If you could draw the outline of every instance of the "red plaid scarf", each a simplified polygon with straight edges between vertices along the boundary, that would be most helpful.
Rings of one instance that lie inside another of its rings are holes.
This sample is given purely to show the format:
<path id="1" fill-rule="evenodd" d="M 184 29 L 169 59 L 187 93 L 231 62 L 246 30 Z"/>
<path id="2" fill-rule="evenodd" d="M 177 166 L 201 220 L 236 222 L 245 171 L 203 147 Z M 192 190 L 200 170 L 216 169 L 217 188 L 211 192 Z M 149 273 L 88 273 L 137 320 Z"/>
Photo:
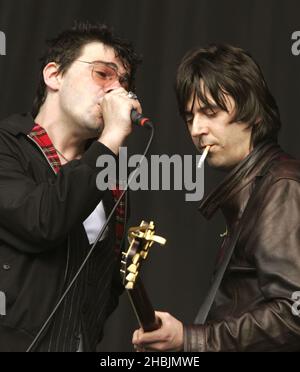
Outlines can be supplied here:
<path id="1" fill-rule="evenodd" d="M 53 145 L 51 140 L 45 130 L 37 124 L 36 123 L 28 137 L 30 137 L 36 143 L 47 158 L 51 167 L 57 175 L 61 167 L 61 163 L 58 154 Z"/>
<path id="2" fill-rule="evenodd" d="M 56 174 L 60 171 L 61 166 L 62 166 L 57 152 L 50 138 L 45 130 L 39 124 L 35 124 L 29 136 L 39 147 L 44 154 L 47 158 L 51 167 Z M 126 199 L 124 196 L 116 210 L 116 223 L 115 230 L 116 238 L 115 249 L 116 255 L 118 258 L 120 251 L 121 245 L 124 237 L 126 217 L 125 215 L 126 207 Z M 112 192 L 115 203 L 119 198 L 121 196 L 122 190 L 117 186 Z"/>
<path id="3" fill-rule="evenodd" d="M 117 208 L 115 214 L 116 218 L 115 235 L 116 233 L 115 252 L 118 258 L 118 255 L 119 257 L 121 247 L 123 242 L 125 232 L 126 214 L 126 194 L 124 195 L 122 199 Z M 117 186 L 112 192 L 115 204 L 118 201 L 123 191 Z"/>

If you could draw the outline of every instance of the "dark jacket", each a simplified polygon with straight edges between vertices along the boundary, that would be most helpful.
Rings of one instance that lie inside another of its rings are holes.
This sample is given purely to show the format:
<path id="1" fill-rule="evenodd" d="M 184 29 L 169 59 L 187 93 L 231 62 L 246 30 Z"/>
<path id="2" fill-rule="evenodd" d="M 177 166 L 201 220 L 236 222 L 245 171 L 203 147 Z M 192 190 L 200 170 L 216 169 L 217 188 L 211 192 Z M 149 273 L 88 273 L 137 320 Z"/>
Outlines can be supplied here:
<path id="1" fill-rule="evenodd" d="M 101 155 L 114 155 L 108 148 L 98 142 L 92 144 L 80 160 L 74 160 L 63 166 L 56 176 L 41 151 L 27 136 L 34 124 L 30 115 L 16 115 L 0 122 L 0 291 L 6 295 L 6 316 L 0 316 L 0 351 L 25 351 L 56 304 L 71 275 L 76 272 L 81 262 L 72 261 L 74 253 L 79 261 L 83 260 L 90 247 L 82 223 L 103 199 L 107 214 L 113 206 L 112 193 L 99 191 L 96 186 L 96 178 L 101 169 L 96 167 L 96 160 Z M 86 348 L 94 351 L 101 334 L 104 322 L 115 306 L 121 289 L 118 272 L 119 265 L 114 250 L 114 218 L 109 227 L 109 237 L 96 250 L 81 277 L 83 286 L 77 294 L 76 301 L 82 324 Z M 70 331 L 62 336 L 69 339 L 73 338 L 68 351 L 76 350 L 78 334 L 74 334 Z"/>
<path id="2" fill-rule="evenodd" d="M 257 179 L 263 177 L 262 186 L 258 192 L 257 199 L 249 218 L 243 225 L 240 237 L 217 294 L 206 324 L 185 326 L 184 351 L 198 351 L 217 352 L 222 351 L 300 351 L 300 316 L 293 315 L 292 308 L 293 304 L 292 295 L 300 289 L 300 163 L 283 152 L 277 144 L 265 143 L 258 147 L 228 175 L 224 181 L 201 205 L 200 211 L 209 219 L 220 207 L 226 219 L 228 232 L 218 256 L 218 267 L 222 261 L 223 254 L 230 245 L 230 240 L 244 211 Z M 271 162 L 271 169 L 263 176 L 262 171 Z"/>

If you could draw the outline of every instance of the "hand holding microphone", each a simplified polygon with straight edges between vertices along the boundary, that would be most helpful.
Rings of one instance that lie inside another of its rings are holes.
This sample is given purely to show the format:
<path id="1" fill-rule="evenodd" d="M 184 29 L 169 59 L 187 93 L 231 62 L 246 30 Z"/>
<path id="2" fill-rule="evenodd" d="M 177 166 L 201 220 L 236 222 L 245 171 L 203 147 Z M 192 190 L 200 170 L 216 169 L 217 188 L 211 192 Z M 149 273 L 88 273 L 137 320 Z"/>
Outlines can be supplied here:
<path id="1" fill-rule="evenodd" d="M 140 112 L 142 111 L 141 106 L 136 95 L 132 92 L 127 92 L 122 88 L 118 88 L 107 93 L 103 98 L 101 102 L 102 112 L 104 124 L 104 128 L 99 141 L 111 149 L 117 155 L 119 151 L 119 147 L 121 147 L 125 139 L 132 131 L 132 123 L 142 127 L 151 127 L 151 123 L 149 119 L 144 117 Z"/>

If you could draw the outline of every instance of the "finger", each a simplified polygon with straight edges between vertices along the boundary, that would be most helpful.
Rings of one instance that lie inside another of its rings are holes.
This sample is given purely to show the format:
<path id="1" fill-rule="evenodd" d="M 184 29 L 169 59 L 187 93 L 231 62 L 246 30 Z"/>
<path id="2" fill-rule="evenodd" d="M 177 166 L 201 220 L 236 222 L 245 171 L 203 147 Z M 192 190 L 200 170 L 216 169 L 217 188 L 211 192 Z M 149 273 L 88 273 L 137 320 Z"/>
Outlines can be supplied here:
<path id="1" fill-rule="evenodd" d="M 168 313 L 159 311 L 155 311 L 155 315 L 160 318 L 164 318 L 165 316 L 170 315 Z"/>
<path id="2" fill-rule="evenodd" d="M 133 100 L 132 104 L 133 108 L 141 114 L 142 114 L 142 108 L 140 102 L 137 100 Z"/>
<path id="3" fill-rule="evenodd" d="M 168 350 L 168 348 L 167 343 L 159 341 L 161 342 L 145 343 L 138 345 L 134 345 L 134 348 L 136 352 L 151 352 L 160 351 L 164 351 Z"/>
<path id="4" fill-rule="evenodd" d="M 149 344 L 157 342 L 161 342 L 163 335 L 160 329 L 157 330 L 152 332 L 140 333 L 137 336 L 137 340 L 136 344 L 140 345 L 143 344 Z"/>
<path id="5" fill-rule="evenodd" d="M 137 331 L 134 331 L 132 341 L 133 345 L 134 344 L 138 343 L 138 334 L 139 330 L 135 330 Z"/>
<path id="6" fill-rule="evenodd" d="M 107 91 L 106 94 L 107 95 L 128 95 L 128 93 L 124 88 L 120 87 L 121 88 L 112 89 Z"/>
<path id="7" fill-rule="evenodd" d="M 153 342 L 155 343 L 148 344 L 144 344 L 143 351 L 146 352 L 154 352 L 167 351 L 167 348 L 165 344 L 161 342 Z"/>
<path id="8" fill-rule="evenodd" d="M 140 345 L 141 344 L 141 340 L 140 342 L 142 336 L 144 333 L 143 329 L 141 328 L 139 329 L 134 332 L 133 339 L 133 344 L 138 345 Z"/>
<path id="9" fill-rule="evenodd" d="M 135 351 L 138 352 L 145 352 L 146 350 L 146 348 L 142 346 L 135 345 L 134 348 Z"/>
<path id="10" fill-rule="evenodd" d="M 173 318 L 169 313 L 165 312 L 155 311 L 155 314 L 156 318 L 160 321 L 161 325 L 165 324 L 166 323 L 172 318 Z"/>

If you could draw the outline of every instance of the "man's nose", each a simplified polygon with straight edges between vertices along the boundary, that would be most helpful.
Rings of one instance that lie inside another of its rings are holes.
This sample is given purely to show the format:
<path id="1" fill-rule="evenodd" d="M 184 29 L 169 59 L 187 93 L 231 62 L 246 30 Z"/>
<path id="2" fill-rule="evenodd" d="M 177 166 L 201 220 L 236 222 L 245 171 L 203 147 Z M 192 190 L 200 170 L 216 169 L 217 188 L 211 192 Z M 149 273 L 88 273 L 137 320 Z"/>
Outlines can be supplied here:
<path id="1" fill-rule="evenodd" d="M 107 84 L 104 89 L 105 93 L 107 93 L 111 91 L 122 87 L 122 86 L 119 81 L 120 80 L 116 80 L 112 82 Z"/>
<path id="2" fill-rule="evenodd" d="M 207 124 L 205 119 L 203 117 L 202 119 L 200 118 L 196 115 L 193 120 L 192 125 L 190 129 L 190 133 L 192 137 L 196 137 L 207 134 L 209 133 L 209 129 L 208 124 Z"/>

